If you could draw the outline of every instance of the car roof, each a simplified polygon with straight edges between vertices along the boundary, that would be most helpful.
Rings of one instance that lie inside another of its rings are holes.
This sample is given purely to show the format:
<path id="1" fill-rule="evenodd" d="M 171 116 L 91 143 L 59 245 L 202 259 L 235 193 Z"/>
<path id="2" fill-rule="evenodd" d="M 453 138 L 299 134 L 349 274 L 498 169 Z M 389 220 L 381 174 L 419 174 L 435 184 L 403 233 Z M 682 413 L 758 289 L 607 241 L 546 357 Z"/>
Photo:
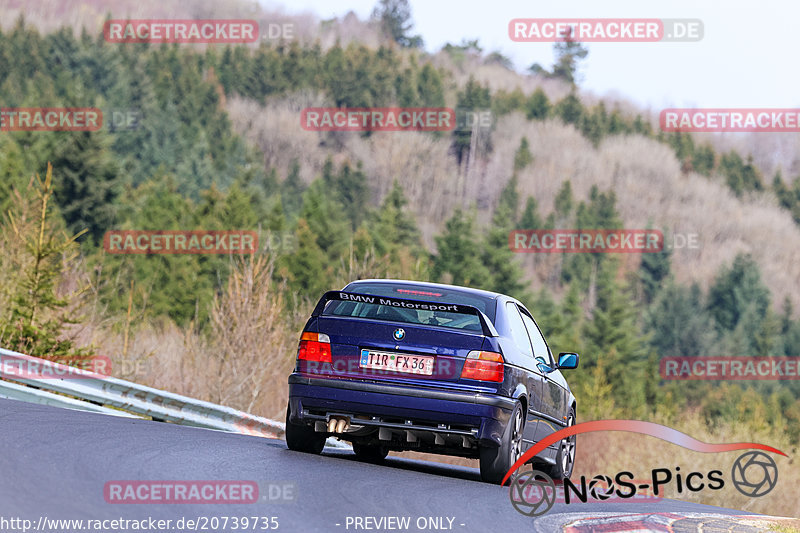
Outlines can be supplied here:
<path id="1" fill-rule="evenodd" d="M 455 290 L 484 298 L 495 299 L 508 296 L 494 292 L 462 286 L 428 282 L 393 279 L 363 279 L 350 282 L 348 286 L 356 284 L 365 283 L 393 285 L 420 286 L 433 289 L 451 290 Z"/>

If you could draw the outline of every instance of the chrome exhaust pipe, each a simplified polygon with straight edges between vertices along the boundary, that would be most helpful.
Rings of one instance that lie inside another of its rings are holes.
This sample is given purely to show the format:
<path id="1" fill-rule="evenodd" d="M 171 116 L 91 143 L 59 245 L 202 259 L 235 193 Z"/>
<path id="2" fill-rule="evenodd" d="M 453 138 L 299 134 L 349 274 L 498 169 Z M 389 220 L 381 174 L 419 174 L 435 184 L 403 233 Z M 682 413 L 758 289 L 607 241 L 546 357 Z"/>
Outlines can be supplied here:
<path id="1" fill-rule="evenodd" d="M 345 417 L 332 417 L 328 420 L 327 427 L 329 433 L 342 433 L 350 428 L 350 422 L 349 418 Z"/>

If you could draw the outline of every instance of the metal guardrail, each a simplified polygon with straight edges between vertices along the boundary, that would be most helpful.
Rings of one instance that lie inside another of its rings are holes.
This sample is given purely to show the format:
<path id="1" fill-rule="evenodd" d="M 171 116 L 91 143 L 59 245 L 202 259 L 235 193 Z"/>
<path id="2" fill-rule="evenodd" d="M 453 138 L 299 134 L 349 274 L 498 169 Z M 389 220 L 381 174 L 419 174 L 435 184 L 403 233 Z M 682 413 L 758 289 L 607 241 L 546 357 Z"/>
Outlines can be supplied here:
<path id="1" fill-rule="evenodd" d="M 101 406 L 69 397 L 52 393 L 7 381 L 0 381 L 0 398 L 11 399 L 63 408 L 87 411 L 111 415 L 135 418 L 139 418 L 137 415 L 123 411 Z"/>
<path id="2" fill-rule="evenodd" d="M 10 381 L 0 381 L 0 396 L 67 408 L 81 409 L 108 414 L 123 414 L 107 406 L 155 419 L 183 425 L 275 438 L 283 435 L 285 427 L 284 423 L 260 417 L 231 408 L 75 368 L 0 348 L 0 377 Z"/>

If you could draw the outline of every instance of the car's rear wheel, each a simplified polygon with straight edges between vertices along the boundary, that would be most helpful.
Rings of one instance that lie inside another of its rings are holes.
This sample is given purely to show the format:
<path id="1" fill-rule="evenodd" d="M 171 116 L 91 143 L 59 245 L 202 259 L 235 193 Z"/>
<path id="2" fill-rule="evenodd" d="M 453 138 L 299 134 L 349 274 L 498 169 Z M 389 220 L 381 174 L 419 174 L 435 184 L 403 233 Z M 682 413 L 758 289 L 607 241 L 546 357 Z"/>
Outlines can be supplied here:
<path id="1" fill-rule="evenodd" d="M 549 474 L 554 479 L 563 479 L 568 477 L 573 473 L 576 450 L 576 434 L 561 440 L 556 458 L 556 464 L 551 467 Z M 575 425 L 575 412 L 574 408 L 570 408 L 567 423 L 567 427 Z"/>
<path id="2" fill-rule="evenodd" d="M 357 443 L 353 443 L 353 449 L 357 457 L 362 460 L 370 462 L 379 462 L 384 460 L 388 454 L 388 448 L 377 445 L 369 445 Z"/>
<path id="3" fill-rule="evenodd" d="M 522 438 L 525 418 L 521 403 L 517 402 L 515 406 L 501 440 L 501 445 L 497 447 L 481 447 L 479 451 L 480 457 L 480 470 L 482 480 L 491 483 L 500 483 L 505 475 L 511 467 L 522 455 Z"/>
<path id="4" fill-rule="evenodd" d="M 323 450 L 326 439 L 325 435 L 316 433 L 313 428 L 305 425 L 290 422 L 290 410 L 288 406 L 287 407 L 285 436 L 287 445 L 290 450 L 308 453 L 319 454 Z"/>

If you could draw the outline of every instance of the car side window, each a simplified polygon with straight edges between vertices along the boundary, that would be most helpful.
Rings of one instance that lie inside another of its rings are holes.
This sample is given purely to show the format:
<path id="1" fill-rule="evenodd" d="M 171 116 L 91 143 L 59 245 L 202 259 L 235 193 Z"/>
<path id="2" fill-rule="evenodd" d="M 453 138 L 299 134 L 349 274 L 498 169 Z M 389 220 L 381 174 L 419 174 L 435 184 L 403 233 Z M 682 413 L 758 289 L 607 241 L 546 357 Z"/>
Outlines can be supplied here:
<path id="1" fill-rule="evenodd" d="M 526 327 L 533 346 L 534 357 L 543 359 L 546 364 L 552 368 L 555 366 L 550 352 L 542 334 L 534 320 L 527 312 L 524 308 L 520 309 L 522 319 Z"/>
<path id="2" fill-rule="evenodd" d="M 509 322 L 509 326 L 511 331 L 511 335 L 520 351 L 527 356 L 533 357 L 533 354 L 530 340 L 526 331 L 522 316 L 520 314 L 519 310 L 515 304 L 511 302 L 507 302 L 506 309 Z"/>

